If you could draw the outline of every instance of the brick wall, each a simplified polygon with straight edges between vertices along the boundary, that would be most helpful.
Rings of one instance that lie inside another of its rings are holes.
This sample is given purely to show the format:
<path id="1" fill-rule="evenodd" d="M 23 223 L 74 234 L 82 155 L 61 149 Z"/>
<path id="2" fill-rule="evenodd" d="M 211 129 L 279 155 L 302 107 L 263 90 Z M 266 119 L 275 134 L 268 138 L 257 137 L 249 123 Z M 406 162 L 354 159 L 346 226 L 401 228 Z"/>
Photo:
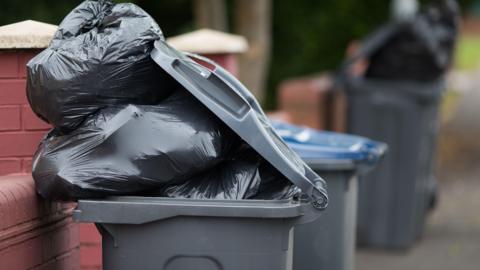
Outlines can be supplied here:
<path id="1" fill-rule="evenodd" d="M 25 66 L 29 59 L 39 52 L 35 50 L 1 50 L 0 53 L 0 175 L 22 172 L 31 172 L 31 158 L 40 140 L 49 128 L 49 126 L 37 118 L 31 110 L 28 104 L 26 96 L 26 71 Z"/>
<path id="2" fill-rule="evenodd" d="M 79 269 L 79 262 L 78 225 L 72 223 L 70 215 L 58 204 L 46 202 L 39 199 L 35 192 L 33 182 L 30 176 L 26 175 L 21 177 L 5 176 L 0 182 L 0 269 Z M 0 176 L 15 173 L 31 173 L 32 157 L 40 140 L 48 130 L 50 126 L 37 118 L 28 105 L 26 94 L 26 64 L 39 50 L 0 50 Z M 45 225 L 45 221 L 54 220 L 51 224 Z M 96 237 L 100 241 L 95 231 L 90 233 Z M 82 227 L 94 226 L 89 224 L 82 224 Z M 23 231 L 15 228 L 25 228 Z M 86 269 L 101 269 L 99 268 L 84 268 Z"/>
<path id="3" fill-rule="evenodd" d="M 326 74 L 320 76 L 290 79 L 281 83 L 278 90 L 278 107 L 280 111 L 276 114 L 294 124 L 307 126 L 318 129 L 340 132 L 345 132 L 346 128 L 346 99 L 344 95 L 341 91 L 336 91 L 333 78 Z"/>
<path id="4" fill-rule="evenodd" d="M 0 269 L 17 270 L 31 269 L 36 270 L 49 270 L 53 269 L 62 270 L 72 270 L 79 269 L 79 254 L 78 227 L 71 220 L 73 205 L 69 204 L 54 203 L 43 200 L 36 195 L 34 183 L 30 175 L 25 174 L 21 175 L 11 175 L 0 177 Z"/>

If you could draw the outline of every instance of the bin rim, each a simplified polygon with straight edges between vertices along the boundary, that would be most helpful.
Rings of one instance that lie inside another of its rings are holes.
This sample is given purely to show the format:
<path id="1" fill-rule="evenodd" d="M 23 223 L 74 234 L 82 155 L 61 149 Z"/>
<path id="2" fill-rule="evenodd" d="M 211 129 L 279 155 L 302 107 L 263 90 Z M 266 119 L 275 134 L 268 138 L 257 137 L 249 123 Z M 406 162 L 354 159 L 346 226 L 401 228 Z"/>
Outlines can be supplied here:
<path id="1" fill-rule="evenodd" d="M 319 217 L 322 212 L 313 209 L 309 203 L 292 200 L 227 200 L 205 199 L 191 199 L 156 197 L 124 196 L 114 196 L 103 199 L 87 200 L 79 200 L 73 214 L 74 221 L 79 222 L 86 222 L 120 224 L 143 224 L 181 216 L 186 217 L 209 217 L 242 218 L 281 219 L 291 219 L 298 223 L 308 222 Z"/>
<path id="2" fill-rule="evenodd" d="M 434 102 L 440 100 L 446 89 L 446 83 L 445 78 L 441 78 L 428 82 L 423 82 L 407 80 L 391 80 L 360 77 L 351 77 L 338 83 L 344 87 L 342 87 L 348 95 L 365 94 L 365 93 L 379 91 L 391 94 L 407 96 L 412 97 L 424 102 Z M 384 86 L 388 85 L 388 87 Z"/>

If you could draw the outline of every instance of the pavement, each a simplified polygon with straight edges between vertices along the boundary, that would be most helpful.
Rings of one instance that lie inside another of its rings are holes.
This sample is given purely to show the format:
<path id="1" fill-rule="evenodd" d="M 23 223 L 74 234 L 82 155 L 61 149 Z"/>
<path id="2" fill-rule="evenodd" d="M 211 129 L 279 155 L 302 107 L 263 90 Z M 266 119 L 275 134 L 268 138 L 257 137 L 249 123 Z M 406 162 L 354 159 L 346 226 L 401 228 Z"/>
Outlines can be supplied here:
<path id="1" fill-rule="evenodd" d="M 480 170 L 479 174 L 441 182 L 440 200 L 436 209 L 429 217 L 424 236 L 413 248 L 405 252 L 398 252 L 362 249 L 357 251 L 356 262 L 357 270 L 374 270 L 378 269 L 401 270 L 411 269 L 420 270 L 480 270 Z"/>

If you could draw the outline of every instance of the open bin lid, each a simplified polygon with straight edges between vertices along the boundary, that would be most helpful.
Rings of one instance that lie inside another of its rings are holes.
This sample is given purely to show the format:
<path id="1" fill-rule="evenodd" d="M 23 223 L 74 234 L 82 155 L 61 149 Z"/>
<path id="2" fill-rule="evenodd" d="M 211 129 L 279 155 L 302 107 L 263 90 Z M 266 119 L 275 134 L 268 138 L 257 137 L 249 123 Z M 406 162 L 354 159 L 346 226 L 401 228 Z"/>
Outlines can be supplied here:
<path id="1" fill-rule="evenodd" d="M 302 127 L 282 122 L 272 122 L 272 124 L 284 141 L 295 151 L 314 169 L 349 170 L 355 170 L 361 173 L 373 167 L 383 156 L 387 149 L 387 144 L 374 141 L 363 137 L 332 132 L 320 131 L 305 127 Z"/>
<path id="2" fill-rule="evenodd" d="M 294 184 L 299 187 L 316 209 L 325 209 L 328 203 L 325 181 L 314 172 L 295 152 L 290 149 L 275 131 L 252 94 L 232 75 L 212 61 L 194 54 L 188 54 L 177 51 L 162 40 L 156 40 L 151 55 L 152 59 L 163 69 L 175 79 L 195 97 L 281 173 Z M 203 62 L 209 65 L 209 68 L 196 62 L 197 61 Z"/>

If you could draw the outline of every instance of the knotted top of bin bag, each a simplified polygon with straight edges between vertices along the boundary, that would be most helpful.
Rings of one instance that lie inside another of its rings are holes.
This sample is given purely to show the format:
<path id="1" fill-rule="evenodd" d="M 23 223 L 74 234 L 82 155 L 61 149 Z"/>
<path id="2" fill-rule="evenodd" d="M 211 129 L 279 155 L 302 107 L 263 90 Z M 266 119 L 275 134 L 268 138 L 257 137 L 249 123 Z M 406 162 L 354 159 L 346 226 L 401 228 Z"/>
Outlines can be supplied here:
<path id="1" fill-rule="evenodd" d="M 395 22 L 391 28 L 392 32 L 382 44 L 377 44 L 370 58 L 370 64 L 365 77 L 384 79 L 393 79 L 423 81 L 430 81 L 439 79 L 450 66 L 452 61 L 454 48 L 458 33 L 459 17 L 459 10 L 456 1 L 452 0 L 444 0 L 428 6 L 413 19 L 406 21 Z M 375 33 L 371 38 L 375 38 Z"/>
<path id="2" fill-rule="evenodd" d="M 48 199 L 57 200 L 71 200 L 101 197 L 112 195 L 131 195 L 186 181 L 197 174 L 210 170 L 228 155 L 232 146 L 238 143 L 238 138 L 201 104 L 183 90 L 180 89 L 158 105 L 125 105 L 111 106 L 86 119 L 78 128 L 67 134 L 57 134 L 54 130 L 42 141 L 34 157 L 32 174 L 39 194 Z"/>
<path id="3" fill-rule="evenodd" d="M 32 59 L 27 65 L 27 94 L 31 107 L 37 115 L 62 131 L 71 131 L 89 115 L 110 104 L 155 104 L 167 97 L 176 83 L 161 69 L 155 65 L 149 56 L 154 40 L 165 39 L 158 25 L 145 11 L 133 4 L 116 4 L 106 0 L 89 0 L 82 3 L 68 14 L 61 23 L 48 48 Z"/>

